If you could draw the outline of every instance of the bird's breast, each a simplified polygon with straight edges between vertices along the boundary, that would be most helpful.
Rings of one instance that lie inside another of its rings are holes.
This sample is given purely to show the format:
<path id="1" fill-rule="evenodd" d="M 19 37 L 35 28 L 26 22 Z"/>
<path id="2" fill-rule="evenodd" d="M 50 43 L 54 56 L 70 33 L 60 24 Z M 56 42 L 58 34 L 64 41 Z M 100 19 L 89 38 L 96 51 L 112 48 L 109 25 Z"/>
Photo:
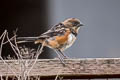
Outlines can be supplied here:
<path id="1" fill-rule="evenodd" d="M 73 35 L 72 33 L 68 35 L 68 40 L 67 41 L 61 48 L 62 51 L 72 46 L 72 45 L 75 41 L 76 39 L 75 35 Z"/>
<path id="2" fill-rule="evenodd" d="M 68 46 L 66 47 L 69 47 L 74 43 L 76 39 L 75 34 L 74 36 L 71 32 L 71 34 L 69 34 L 67 44 Z"/>
<path id="3" fill-rule="evenodd" d="M 69 31 L 64 34 L 65 35 L 59 36 L 55 36 L 54 38 L 50 38 L 47 40 L 48 44 L 47 42 L 48 46 L 48 47 L 52 48 L 56 48 L 62 50 L 63 51 L 71 46 L 72 46 L 72 45 L 76 39 L 76 36 L 72 33 L 70 33 Z"/>

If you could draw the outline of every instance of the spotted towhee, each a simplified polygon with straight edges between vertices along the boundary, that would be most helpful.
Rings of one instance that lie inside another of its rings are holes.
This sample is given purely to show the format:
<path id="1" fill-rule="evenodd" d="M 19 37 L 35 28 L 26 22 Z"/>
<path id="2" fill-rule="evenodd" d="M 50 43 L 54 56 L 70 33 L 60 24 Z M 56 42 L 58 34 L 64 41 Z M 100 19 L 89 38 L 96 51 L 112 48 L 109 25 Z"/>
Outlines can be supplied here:
<path id="1" fill-rule="evenodd" d="M 39 44 L 44 42 L 44 46 L 46 46 L 53 49 L 54 50 L 55 50 L 60 59 L 63 59 L 59 56 L 61 56 L 65 58 L 67 57 L 63 54 L 63 51 L 71 46 L 73 46 L 71 45 L 75 42 L 78 32 L 78 31 L 83 24 L 81 23 L 79 19 L 75 18 L 70 18 L 68 19 L 67 19 L 64 21 L 56 25 L 46 32 L 37 37 L 19 37 L 17 38 L 18 42 L 18 43 L 29 42 L 34 42 L 35 44 Z"/>

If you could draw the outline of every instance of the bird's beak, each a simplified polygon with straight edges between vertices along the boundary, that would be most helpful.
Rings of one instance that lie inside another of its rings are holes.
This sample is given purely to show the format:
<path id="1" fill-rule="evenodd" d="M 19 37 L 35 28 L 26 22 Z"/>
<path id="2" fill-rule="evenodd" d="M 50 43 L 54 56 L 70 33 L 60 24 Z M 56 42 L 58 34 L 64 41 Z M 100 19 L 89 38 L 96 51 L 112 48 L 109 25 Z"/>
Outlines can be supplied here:
<path id="1" fill-rule="evenodd" d="M 83 24 L 79 24 L 77 27 L 85 26 Z"/>
<path id="2" fill-rule="evenodd" d="M 80 24 L 80 26 L 84 26 L 84 24 Z"/>
<path id="3" fill-rule="evenodd" d="M 85 25 L 81 22 L 80 21 L 80 26 L 84 26 Z"/>

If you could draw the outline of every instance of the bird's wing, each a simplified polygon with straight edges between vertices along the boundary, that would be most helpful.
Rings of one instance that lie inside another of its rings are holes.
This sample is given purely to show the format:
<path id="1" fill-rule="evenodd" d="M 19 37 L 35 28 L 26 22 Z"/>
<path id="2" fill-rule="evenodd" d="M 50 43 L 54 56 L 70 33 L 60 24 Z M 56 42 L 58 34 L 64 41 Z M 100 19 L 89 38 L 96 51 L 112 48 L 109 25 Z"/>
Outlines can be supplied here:
<path id="1" fill-rule="evenodd" d="M 51 28 L 51 29 L 44 33 L 39 36 L 39 38 L 47 38 L 59 35 L 63 35 L 65 31 L 64 26 L 62 23 L 60 23 L 56 25 Z"/>
<path id="2" fill-rule="evenodd" d="M 65 27 L 66 26 L 62 23 L 58 23 L 58 24 L 54 26 L 49 30 L 54 30 L 52 31 L 57 30 Z"/>
<path id="3" fill-rule="evenodd" d="M 39 40 L 41 38 L 50 38 L 51 37 L 64 35 L 64 34 L 66 30 L 64 29 L 58 29 L 53 31 L 49 30 L 48 31 L 44 33 L 39 36 Z"/>

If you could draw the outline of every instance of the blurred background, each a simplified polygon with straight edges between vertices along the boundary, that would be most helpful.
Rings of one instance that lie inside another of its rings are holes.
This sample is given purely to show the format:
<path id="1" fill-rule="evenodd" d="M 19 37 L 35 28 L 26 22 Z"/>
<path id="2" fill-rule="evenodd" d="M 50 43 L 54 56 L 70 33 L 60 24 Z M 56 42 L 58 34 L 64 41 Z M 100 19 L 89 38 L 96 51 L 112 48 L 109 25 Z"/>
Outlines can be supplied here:
<path id="1" fill-rule="evenodd" d="M 9 34 L 10 37 L 14 34 L 12 32 L 17 28 L 18 28 L 18 32 L 17 33 L 18 36 L 38 36 L 42 33 L 46 31 L 56 24 L 68 18 L 75 17 L 75 18 L 79 18 L 81 21 L 85 26 L 80 29 L 79 33 L 78 38 L 74 45 L 65 51 L 66 55 L 67 55 L 72 58 L 97 58 L 116 57 L 120 57 L 120 0 L 18 0 L 1 0 L 0 3 L 0 34 L 6 29 L 8 30 Z M 43 53 L 41 54 L 40 58 L 52 58 L 56 56 L 56 55 L 51 49 L 47 48 L 45 48 Z M 4 46 L 4 52 L 3 56 L 9 55 L 6 49 L 7 46 Z M 37 48 L 38 45 L 30 44 L 30 46 L 28 47 Z"/>

